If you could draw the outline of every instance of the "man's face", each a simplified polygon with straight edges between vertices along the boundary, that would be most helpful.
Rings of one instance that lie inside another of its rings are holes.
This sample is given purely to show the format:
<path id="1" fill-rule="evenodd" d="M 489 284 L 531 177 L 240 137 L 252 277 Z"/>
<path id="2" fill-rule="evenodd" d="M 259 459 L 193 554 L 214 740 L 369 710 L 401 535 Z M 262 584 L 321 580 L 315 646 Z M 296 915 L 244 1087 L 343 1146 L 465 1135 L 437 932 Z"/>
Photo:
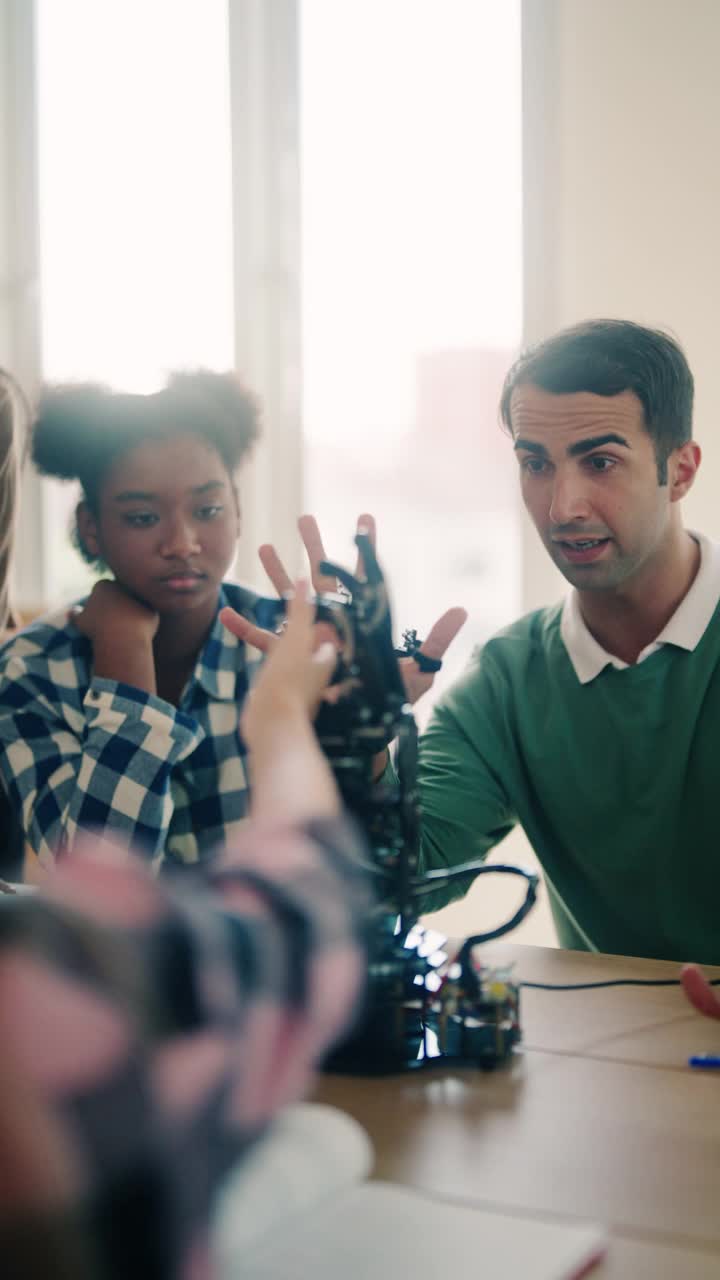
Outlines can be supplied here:
<path id="1" fill-rule="evenodd" d="M 609 397 L 589 393 L 551 394 L 530 383 L 515 389 L 510 403 L 515 452 L 519 462 L 523 500 L 547 550 L 565 578 L 580 590 L 606 590 L 622 586 L 648 565 L 661 550 L 670 530 L 673 498 L 674 454 L 669 460 L 668 484 L 660 486 L 654 443 L 645 427 L 642 404 L 631 390 Z"/>
<path id="2" fill-rule="evenodd" d="M 114 463 L 100 488 L 97 520 L 86 513 L 81 531 L 90 551 L 103 559 L 121 585 L 162 615 L 183 614 L 199 608 L 210 611 L 215 607 L 219 586 L 233 559 L 240 528 L 236 494 L 228 470 L 217 452 L 197 437 L 181 435 L 164 441 L 150 441 L 134 447 Z"/>

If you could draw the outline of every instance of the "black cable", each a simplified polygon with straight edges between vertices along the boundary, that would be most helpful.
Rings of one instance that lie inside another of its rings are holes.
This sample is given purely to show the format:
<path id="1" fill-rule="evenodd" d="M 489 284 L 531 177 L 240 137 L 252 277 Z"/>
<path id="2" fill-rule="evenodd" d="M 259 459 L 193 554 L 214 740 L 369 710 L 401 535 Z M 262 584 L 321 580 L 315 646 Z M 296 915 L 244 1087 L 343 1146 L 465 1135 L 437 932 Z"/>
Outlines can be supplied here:
<path id="1" fill-rule="evenodd" d="M 626 978 L 620 979 L 582 983 L 574 983 L 562 984 L 522 981 L 518 983 L 519 987 L 524 988 L 561 991 L 594 989 L 599 988 L 621 986 L 644 986 L 648 987 L 681 986 L 680 979 L 655 980 Z M 720 985 L 720 978 L 709 980 L 709 985 L 714 986 Z"/>
<path id="2" fill-rule="evenodd" d="M 411 882 L 415 895 L 440 891 L 455 878 L 472 874 L 476 876 L 488 874 L 506 874 L 521 878 L 537 886 L 540 876 L 523 867 L 505 864 L 470 861 L 459 865 L 450 870 L 443 868 L 433 870 L 412 878 Z"/>
<path id="3" fill-rule="evenodd" d="M 460 876 L 471 874 L 509 874 L 521 877 L 527 880 L 533 879 L 538 882 L 539 876 L 535 873 L 523 867 L 508 864 L 490 863 L 480 860 L 471 860 L 464 863 L 455 865 L 452 869 L 443 867 L 425 872 L 415 880 L 418 885 L 427 885 L 428 889 L 434 890 L 444 887 L 445 883 Z"/>
<path id="4" fill-rule="evenodd" d="M 539 878 L 535 873 L 514 865 L 467 862 L 450 870 L 440 868 L 411 879 L 411 886 L 416 896 L 441 888 L 454 878 L 471 873 L 478 875 L 495 873 L 517 876 L 527 881 L 526 899 L 511 920 L 488 933 L 467 938 L 455 960 L 465 959 L 474 946 L 494 939 L 507 933 L 524 919 L 534 904 Z M 622 978 L 618 979 L 578 983 L 549 983 L 522 981 L 517 983 L 518 988 L 559 991 L 586 990 L 625 986 L 652 987 L 682 986 L 680 979 L 636 979 Z M 377 864 L 363 863 L 366 870 L 392 881 L 393 871 Z M 720 978 L 708 980 L 710 986 L 720 986 Z"/>

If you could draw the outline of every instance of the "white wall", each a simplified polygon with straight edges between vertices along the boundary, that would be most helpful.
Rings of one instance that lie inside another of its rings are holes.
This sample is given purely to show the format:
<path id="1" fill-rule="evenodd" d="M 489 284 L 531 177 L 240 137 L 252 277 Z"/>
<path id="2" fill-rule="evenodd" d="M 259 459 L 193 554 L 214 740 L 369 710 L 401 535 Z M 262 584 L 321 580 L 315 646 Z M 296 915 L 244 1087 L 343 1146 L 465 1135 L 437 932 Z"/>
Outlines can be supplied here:
<path id="1" fill-rule="evenodd" d="M 696 433 L 705 455 L 696 487 L 686 502 L 686 522 L 720 539 L 720 347 L 717 312 L 720 283 L 720 0 L 523 0 L 525 341 L 533 341 L 581 319 L 603 316 L 624 317 L 672 330 L 684 345 L 696 378 Z M 513 901 L 514 886 L 495 879 L 476 882 L 467 898 L 431 918 L 434 925 L 455 935 L 496 924 Z M 524 532 L 523 598 L 527 610 L 559 599 L 567 589 L 526 520 Z M 551 943 L 554 936 L 547 903 L 542 895 L 538 907 L 512 936 L 514 941 Z M 494 856 L 537 865 L 522 832 L 516 830 Z"/>
<path id="2" fill-rule="evenodd" d="M 525 283 L 526 337 L 533 340 L 562 326 L 592 316 L 625 317 L 672 330 L 684 345 L 696 378 L 696 433 L 706 458 L 695 489 L 686 502 L 686 522 L 720 538 L 720 372 L 717 307 L 720 290 L 720 3 L 716 0 L 524 0 L 525 183 Z M 532 534 L 528 534 L 524 593 L 528 609 L 557 597 L 561 581 Z"/>

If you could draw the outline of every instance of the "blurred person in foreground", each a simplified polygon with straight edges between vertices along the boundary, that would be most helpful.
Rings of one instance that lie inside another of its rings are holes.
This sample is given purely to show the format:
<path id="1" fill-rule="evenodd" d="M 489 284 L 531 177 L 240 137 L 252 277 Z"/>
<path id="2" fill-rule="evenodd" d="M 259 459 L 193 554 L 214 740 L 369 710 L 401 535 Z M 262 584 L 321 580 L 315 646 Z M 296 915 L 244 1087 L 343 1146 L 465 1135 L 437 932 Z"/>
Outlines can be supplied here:
<path id="1" fill-rule="evenodd" d="M 329 644 L 314 652 L 313 609 L 301 583 L 289 608 L 289 626 L 257 680 L 242 716 L 253 776 L 252 815 L 240 839 L 193 873 L 154 879 L 140 862 L 97 842 L 62 860 L 39 893 L 0 899 L 0 1253 L 4 1280 L 180 1277 L 195 1280 L 211 1274 L 208 1226 L 215 1189 L 229 1169 L 252 1150 L 280 1107 L 304 1094 L 317 1060 L 346 1026 L 362 985 L 363 953 L 359 940 L 368 905 L 361 843 L 342 816 L 334 779 L 314 736 L 311 720 L 335 662 Z"/>
<path id="2" fill-rule="evenodd" d="M 224 1172 L 252 1150 L 282 1104 L 303 1095 L 316 1060 L 346 1025 L 362 982 L 362 949 L 357 940 L 367 906 L 360 841 L 343 820 L 332 775 L 314 739 L 311 718 L 335 660 L 328 646 L 313 653 L 312 612 L 302 585 L 290 607 L 290 626 L 245 708 L 242 730 L 251 754 L 254 789 L 252 819 L 235 844 L 178 890 L 173 877 L 158 884 L 138 862 L 91 840 L 46 881 L 41 895 L 21 896 L 6 885 L 0 909 L 0 1252 L 3 1278 L 202 1276 L 208 1269 L 207 1225 L 213 1193 Z M 18 389 L 10 377 L 0 377 L 0 631 L 10 623 L 9 571 L 16 515 L 22 431 Z"/>

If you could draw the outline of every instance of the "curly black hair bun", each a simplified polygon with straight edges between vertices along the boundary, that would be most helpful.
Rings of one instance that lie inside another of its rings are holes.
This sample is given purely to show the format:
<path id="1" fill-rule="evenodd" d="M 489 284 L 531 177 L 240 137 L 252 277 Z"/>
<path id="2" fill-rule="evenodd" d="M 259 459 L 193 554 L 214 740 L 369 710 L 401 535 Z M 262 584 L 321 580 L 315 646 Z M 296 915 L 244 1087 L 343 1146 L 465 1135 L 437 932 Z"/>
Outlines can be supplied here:
<path id="1" fill-rule="evenodd" d="M 113 391 L 101 385 L 88 383 L 48 387 L 40 400 L 32 434 L 32 456 L 36 467 L 43 475 L 80 482 L 87 500 L 94 506 L 101 481 L 114 461 L 144 441 L 168 439 L 179 435 L 195 435 L 217 450 L 231 474 L 235 471 L 259 435 L 259 408 L 255 397 L 245 389 L 234 374 L 201 370 L 172 372 L 164 389 L 146 396 Z"/>
<path id="2" fill-rule="evenodd" d="M 88 468 L 93 469 L 103 451 L 103 436 L 113 435 L 117 417 L 117 397 L 107 388 L 92 383 L 49 388 L 42 396 L 33 428 L 32 443 L 32 457 L 36 467 L 42 474 L 62 479 L 82 479 Z"/>

